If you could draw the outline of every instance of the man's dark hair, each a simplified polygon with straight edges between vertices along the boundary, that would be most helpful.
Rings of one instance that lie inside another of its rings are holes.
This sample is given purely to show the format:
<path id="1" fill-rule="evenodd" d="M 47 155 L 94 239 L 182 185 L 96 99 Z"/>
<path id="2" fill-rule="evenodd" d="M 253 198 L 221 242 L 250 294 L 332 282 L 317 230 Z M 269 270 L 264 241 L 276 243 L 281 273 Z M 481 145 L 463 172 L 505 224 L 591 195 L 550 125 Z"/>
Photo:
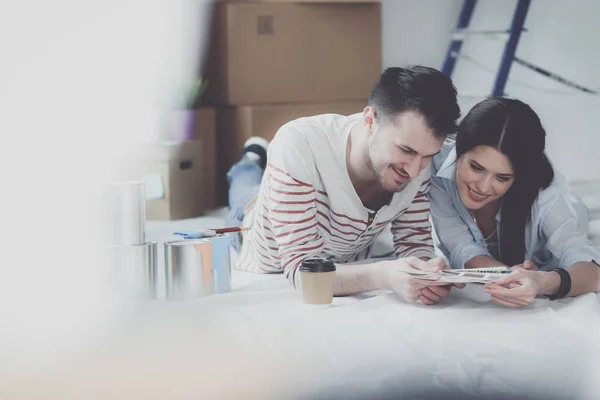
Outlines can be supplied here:
<path id="1" fill-rule="evenodd" d="M 369 98 L 368 105 L 374 108 L 377 118 L 392 119 L 406 111 L 415 111 L 423 115 L 429 127 L 437 137 L 442 138 L 457 131 L 457 121 L 460 116 L 460 109 L 457 102 L 457 91 L 449 77 L 436 69 L 423 66 L 412 66 L 404 68 L 396 67 L 387 68 L 381 75 L 379 80 L 374 86 Z"/>

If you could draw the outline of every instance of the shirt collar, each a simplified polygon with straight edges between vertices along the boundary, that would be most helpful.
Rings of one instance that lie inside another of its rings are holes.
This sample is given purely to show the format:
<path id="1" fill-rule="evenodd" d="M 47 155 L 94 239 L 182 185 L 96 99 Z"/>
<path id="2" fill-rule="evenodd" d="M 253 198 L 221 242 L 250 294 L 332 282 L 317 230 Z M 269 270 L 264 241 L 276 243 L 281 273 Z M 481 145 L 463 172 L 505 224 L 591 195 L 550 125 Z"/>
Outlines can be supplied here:
<path id="1" fill-rule="evenodd" d="M 456 149 L 452 148 L 448 154 L 448 155 L 441 166 L 436 174 L 437 177 L 448 179 L 455 182 L 456 178 Z"/>

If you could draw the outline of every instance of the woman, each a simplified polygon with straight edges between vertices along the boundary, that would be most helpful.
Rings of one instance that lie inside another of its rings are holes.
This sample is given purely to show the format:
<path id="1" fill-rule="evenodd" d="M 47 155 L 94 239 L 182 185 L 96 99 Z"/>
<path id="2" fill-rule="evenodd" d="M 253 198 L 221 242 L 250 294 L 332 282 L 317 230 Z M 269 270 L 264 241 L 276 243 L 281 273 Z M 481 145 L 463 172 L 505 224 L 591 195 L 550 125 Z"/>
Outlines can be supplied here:
<path id="1" fill-rule="evenodd" d="M 468 113 L 460 124 L 456 140 L 446 142 L 441 152 L 433 158 L 430 194 L 431 212 L 438 247 L 448 259 L 452 268 L 474 268 L 506 265 L 514 271 L 493 284 L 486 285 L 485 289 L 495 301 L 506 306 L 519 307 L 527 305 L 539 294 L 554 299 L 598 291 L 600 270 L 596 261 L 600 261 L 600 253 L 587 238 L 588 226 L 588 209 L 569 189 L 563 177 L 555 171 L 544 153 L 546 134 L 536 113 L 526 104 L 518 100 L 503 98 L 489 98 L 479 103 Z"/>

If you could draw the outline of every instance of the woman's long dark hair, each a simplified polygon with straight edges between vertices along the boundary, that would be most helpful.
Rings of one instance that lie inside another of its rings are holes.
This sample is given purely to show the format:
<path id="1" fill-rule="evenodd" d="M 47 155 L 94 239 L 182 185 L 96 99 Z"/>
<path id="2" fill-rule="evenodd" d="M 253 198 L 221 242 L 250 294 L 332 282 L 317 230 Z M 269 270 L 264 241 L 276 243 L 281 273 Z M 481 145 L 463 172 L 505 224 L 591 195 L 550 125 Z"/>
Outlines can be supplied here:
<path id="1" fill-rule="evenodd" d="M 554 177 L 554 171 L 544 152 L 546 133 L 537 114 L 526 104 L 518 100 L 499 97 L 491 97 L 475 105 L 460 123 L 456 139 L 456 147 L 457 159 L 475 147 L 482 145 L 493 147 L 508 157 L 512 165 L 515 177 L 513 184 L 501 199 L 500 246 L 500 261 L 510 266 L 523 263 L 525 255 L 525 227 L 530 218 L 532 205 L 541 190 L 549 186 Z"/>

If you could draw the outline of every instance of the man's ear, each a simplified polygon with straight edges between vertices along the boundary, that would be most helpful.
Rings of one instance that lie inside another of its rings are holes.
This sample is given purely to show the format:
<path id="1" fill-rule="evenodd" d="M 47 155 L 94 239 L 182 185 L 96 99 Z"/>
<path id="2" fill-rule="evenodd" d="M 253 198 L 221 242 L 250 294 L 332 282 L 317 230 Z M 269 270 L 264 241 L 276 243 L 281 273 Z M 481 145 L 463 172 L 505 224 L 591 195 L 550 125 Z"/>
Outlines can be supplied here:
<path id="1" fill-rule="evenodd" d="M 373 133 L 374 132 L 376 116 L 375 110 L 371 106 L 367 106 L 363 111 L 363 123 L 369 134 L 369 135 Z"/>

